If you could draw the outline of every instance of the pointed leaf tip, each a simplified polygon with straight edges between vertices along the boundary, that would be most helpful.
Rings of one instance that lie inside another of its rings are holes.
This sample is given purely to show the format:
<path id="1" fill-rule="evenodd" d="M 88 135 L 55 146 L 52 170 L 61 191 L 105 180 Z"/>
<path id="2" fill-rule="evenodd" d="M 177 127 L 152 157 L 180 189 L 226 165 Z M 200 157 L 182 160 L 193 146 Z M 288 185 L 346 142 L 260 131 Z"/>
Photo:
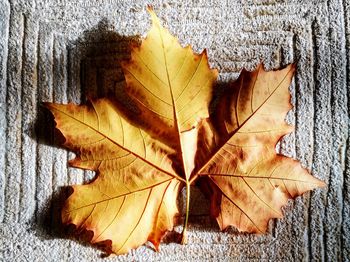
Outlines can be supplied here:
<path id="1" fill-rule="evenodd" d="M 155 12 L 153 7 L 150 5 L 148 5 L 147 8 L 147 10 L 151 16 L 152 23 L 155 25 L 162 27 L 159 19 Z"/>
<path id="2" fill-rule="evenodd" d="M 148 6 L 147 4 L 147 11 L 150 12 L 154 12 L 153 6 L 149 4 Z"/>

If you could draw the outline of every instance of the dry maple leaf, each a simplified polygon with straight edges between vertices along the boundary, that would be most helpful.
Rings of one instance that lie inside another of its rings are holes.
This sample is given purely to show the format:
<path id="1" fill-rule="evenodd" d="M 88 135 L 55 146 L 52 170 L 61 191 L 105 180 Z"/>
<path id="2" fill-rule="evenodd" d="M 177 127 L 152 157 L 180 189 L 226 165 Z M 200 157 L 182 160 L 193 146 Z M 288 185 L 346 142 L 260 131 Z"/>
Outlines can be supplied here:
<path id="1" fill-rule="evenodd" d="M 283 136 L 293 131 L 293 127 L 288 125 L 284 120 L 287 113 L 292 107 L 288 88 L 295 70 L 295 65 L 289 65 L 283 70 L 266 72 L 261 64 L 254 72 L 243 70 L 238 78 L 224 94 L 210 120 L 203 123 L 200 129 L 200 136 L 196 162 L 198 167 L 190 182 L 194 181 L 199 175 L 204 192 L 211 197 L 211 212 L 222 230 L 231 224 L 241 231 L 259 233 L 265 232 L 270 218 L 278 218 L 282 217 L 281 207 L 286 204 L 289 198 L 294 198 L 313 188 L 325 186 L 324 182 L 315 178 L 295 160 L 276 153 L 276 145 Z"/>
<path id="2" fill-rule="evenodd" d="M 211 200 L 211 212 L 222 230 L 231 225 L 248 232 L 265 232 L 269 218 L 282 217 L 281 208 L 288 200 L 316 187 L 324 186 L 323 182 L 313 177 L 295 160 L 276 154 L 275 147 L 280 138 L 293 130 L 283 119 L 291 107 L 288 87 L 294 72 L 294 64 L 279 71 L 266 72 L 261 65 L 253 73 L 243 70 L 238 80 L 226 90 L 213 113 L 209 117 L 209 104 L 212 99 L 213 88 L 218 72 L 209 68 L 206 51 L 199 55 L 193 53 L 190 47 L 181 47 L 176 38 L 163 28 L 152 9 L 148 8 L 152 18 L 152 27 L 140 46 L 132 47 L 131 60 L 122 64 L 126 82 L 126 91 L 138 112 L 137 116 L 124 110 L 114 99 L 106 98 L 91 101 L 86 105 L 65 105 L 50 103 L 44 104 L 54 114 L 56 125 L 65 138 L 64 146 L 77 153 L 77 157 L 70 161 L 70 166 L 96 171 L 98 177 L 90 184 L 73 186 L 73 193 L 67 200 L 62 211 L 63 224 L 73 224 L 79 229 L 93 231 L 92 243 L 109 242 L 111 253 L 122 254 L 151 240 L 157 250 L 164 233 L 173 229 L 173 221 L 177 211 L 176 200 L 180 188 L 186 186 L 186 213 L 182 242 L 186 243 L 186 231 L 189 213 L 190 185 L 198 181 Z"/>

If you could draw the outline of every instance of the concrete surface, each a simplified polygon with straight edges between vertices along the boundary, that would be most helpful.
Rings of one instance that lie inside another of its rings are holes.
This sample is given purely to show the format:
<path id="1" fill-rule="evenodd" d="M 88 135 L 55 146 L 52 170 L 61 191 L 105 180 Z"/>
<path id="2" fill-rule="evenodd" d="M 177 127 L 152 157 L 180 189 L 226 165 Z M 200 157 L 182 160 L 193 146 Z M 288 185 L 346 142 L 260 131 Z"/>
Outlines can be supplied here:
<path id="1" fill-rule="evenodd" d="M 83 242 L 68 238 L 56 221 L 65 192 L 61 187 L 90 180 L 93 174 L 67 167 L 67 160 L 73 155 L 57 147 L 50 117 L 40 106 L 40 101 L 71 102 L 84 101 L 86 94 L 104 95 L 123 79 L 119 63 L 128 53 L 127 45 L 138 34 L 145 35 L 151 21 L 145 9 L 146 3 L 152 3 L 157 13 L 184 45 L 190 43 L 196 51 L 208 48 L 211 66 L 220 69 L 220 81 L 234 80 L 241 67 L 252 69 L 262 60 L 271 69 L 298 60 L 297 73 L 291 88 L 295 109 L 288 116 L 288 120 L 296 126 L 296 132 L 283 140 L 279 149 L 285 154 L 299 159 L 305 167 L 312 169 L 313 175 L 327 182 L 329 188 L 313 191 L 285 207 L 285 218 L 270 223 L 270 233 L 261 236 L 238 234 L 234 229 L 224 233 L 218 232 L 218 227 L 209 218 L 205 200 L 197 193 L 193 204 L 188 246 L 172 243 L 172 236 L 168 237 L 157 254 L 148 245 L 133 251 L 127 255 L 107 259 L 118 261 L 315 261 L 350 261 L 350 157 L 349 132 L 350 1 L 333 0 L 325 1 L 268 0 L 176 1 L 94 0 L 0 0 L 0 231 L 0 261 L 98 261 L 101 257 L 101 251 Z"/>

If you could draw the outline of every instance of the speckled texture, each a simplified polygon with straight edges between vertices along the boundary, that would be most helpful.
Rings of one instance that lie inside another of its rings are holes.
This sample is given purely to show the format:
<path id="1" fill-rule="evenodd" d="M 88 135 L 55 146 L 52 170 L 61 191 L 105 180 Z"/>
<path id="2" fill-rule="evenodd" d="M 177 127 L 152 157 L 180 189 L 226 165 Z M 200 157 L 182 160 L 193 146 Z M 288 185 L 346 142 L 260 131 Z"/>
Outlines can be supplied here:
<path id="1" fill-rule="evenodd" d="M 146 3 L 151 3 L 162 20 L 184 45 L 191 44 L 197 52 L 208 48 L 211 66 L 220 69 L 220 81 L 226 82 L 235 79 L 243 66 L 251 70 L 262 60 L 266 68 L 271 69 L 298 60 L 297 72 L 291 87 L 295 109 L 288 114 L 288 121 L 296 126 L 296 132 L 285 138 L 279 146 L 282 153 L 300 160 L 304 166 L 312 170 L 313 175 L 328 183 L 327 189 L 318 189 L 291 203 L 285 208 L 285 218 L 271 222 L 268 235 L 238 234 L 234 229 L 222 234 L 208 216 L 207 201 L 197 192 L 193 201 L 188 246 L 173 243 L 169 236 L 158 254 L 147 245 L 134 250 L 127 255 L 106 259 L 118 261 L 266 261 L 350 261 L 350 153 L 349 130 L 350 2 L 345 0 L 314 1 L 280 0 L 165 1 L 107 0 L 34 0 L 0 0 L 0 235 L 0 259 L 4 261 L 96 261 L 101 259 L 101 251 L 83 242 L 67 238 L 57 223 L 58 212 L 65 195 L 63 186 L 85 182 L 94 177 L 92 173 L 67 167 L 67 160 L 73 155 L 57 147 L 50 117 L 40 106 L 40 101 L 83 102 L 87 94 L 100 96 L 106 94 L 123 80 L 119 62 L 128 57 L 128 43 L 135 40 L 135 35 L 144 35 L 151 24 L 145 8 Z"/>

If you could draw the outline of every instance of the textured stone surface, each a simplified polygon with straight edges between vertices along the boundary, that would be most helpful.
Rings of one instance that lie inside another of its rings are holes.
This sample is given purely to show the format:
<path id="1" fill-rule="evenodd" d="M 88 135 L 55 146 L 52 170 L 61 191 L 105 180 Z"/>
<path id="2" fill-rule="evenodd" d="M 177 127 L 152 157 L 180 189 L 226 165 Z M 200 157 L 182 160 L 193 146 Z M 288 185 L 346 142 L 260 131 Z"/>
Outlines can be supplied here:
<path id="1" fill-rule="evenodd" d="M 128 261 L 177 261 L 230 260 L 245 261 L 249 259 L 257 261 L 350 261 L 350 150 L 349 132 L 350 36 L 350 2 L 338 0 L 322 1 L 273 0 L 245 1 L 230 0 L 214 1 L 195 0 L 189 1 L 57 0 L 0 0 L 0 246 L 0 257 L 5 261 L 97 261 L 102 253 L 94 247 L 66 237 L 57 224 L 58 211 L 65 194 L 62 188 L 68 185 L 86 182 L 93 177 L 92 173 L 66 167 L 68 159 L 72 157 L 71 153 L 57 147 L 50 117 L 40 106 L 40 101 L 83 102 L 87 94 L 101 96 L 123 81 L 119 61 L 128 57 L 128 44 L 138 34 L 144 35 L 151 23 L 145 9 L 146 3 L 151 3 L 170 31 L 178 37 L 183 45 L 191 44 L 197 52 L 207 47 L 212 67 L 220 69 L 220 81 L 235 80 L 241 67 L 253 69 L 259 61 L 264 61 L 266 68 L 272 69 L 298 60 L 297 73 L 291 87 L 295 109 L 288 114 L 288 121 L 296 125 L 296 132 L 285 138 L 280 145 L 280 152 L 300 160 L 304 166 L 312 170 L 313 175 L 327 182 L 328 188 L 313 191 L 291 203 L 285 208 L 285 218 L 271 222 L 269 234 L 263 235 L 238 234 L 233 230 L 223 233 L 218 232 L 218 228 L 209 218 L 205 200 L 197 193 L 193 203 L 188 245 L 184 246 L 172 243 L 170 236 L 158 254 L 147 245 L 113 260 Z"/>

